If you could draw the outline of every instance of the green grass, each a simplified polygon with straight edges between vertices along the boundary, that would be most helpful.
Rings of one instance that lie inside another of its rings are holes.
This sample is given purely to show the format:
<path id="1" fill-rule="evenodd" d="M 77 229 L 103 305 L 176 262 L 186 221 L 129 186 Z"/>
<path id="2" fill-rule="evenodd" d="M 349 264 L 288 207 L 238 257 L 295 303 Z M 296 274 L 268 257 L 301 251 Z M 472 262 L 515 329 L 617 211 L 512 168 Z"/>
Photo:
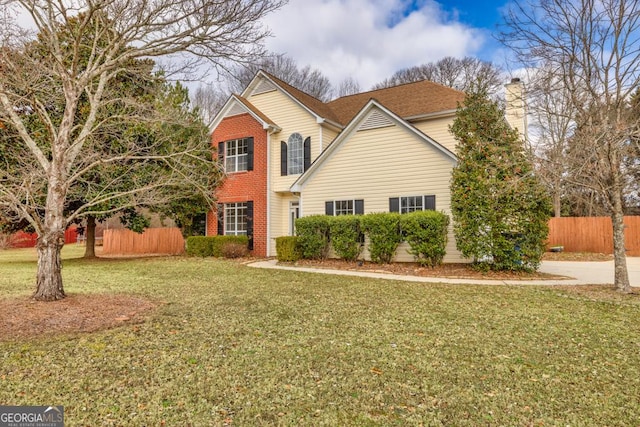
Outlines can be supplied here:
<path id="1" fill-rule="evenodd" d="M 613 426 L 638 425 L 640 418 L 640 306 L 619 301 L 594 301 L 554 289 L 534 287 L 434 285 L 253 269 L 234 262 L 197 258 L 155 258 L 132 260 L 82 260 L 76 247 L 65 248 L 64 276 L 66 293 L 131 293 L 165 302 L 143 323 L 95 333 L 0 344 L 0 404 L 23 405 L 64 404 L 66 425 L 196 425 L 387 425 L 526 426 L 530 425 Z M 0 251 L 0 293 L 5 296 L 29 296 L 36 273 L 33 250 Z"/>

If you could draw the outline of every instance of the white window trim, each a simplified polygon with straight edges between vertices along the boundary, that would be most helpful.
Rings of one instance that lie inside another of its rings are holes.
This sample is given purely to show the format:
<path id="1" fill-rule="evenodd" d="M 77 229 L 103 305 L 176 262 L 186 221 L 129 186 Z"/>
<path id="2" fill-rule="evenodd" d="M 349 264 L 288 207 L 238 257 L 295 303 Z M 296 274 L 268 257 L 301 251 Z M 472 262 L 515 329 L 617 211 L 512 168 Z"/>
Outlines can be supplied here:
<path id="1" fill-rule="evenodd" d="M 295 132 L 288 137 L 287 148 L 287 175 L 298 175 L 304 173 L 304 139 L 300 133 Z"/>
<path id="2" fill-rule="evenodd" d="M 247 225 L 246 217 L 247 215 L 247 202 L 239 202 L 237 203 L 225 203 L 223 208 L 224 210 L 224 216 L 223 220 L 224 228 L 224 235 L 247 235 L 246 225 Z M 244 220 L 245 230 L 238 230 L 238 224 L 239 212 L 244 211 L 245 222 Z M 229 229 L 230 222 L 228 214 L 228 210 L 234 210 L 234 217 L 233 228 Z"/>
<path id="3" fill-rule="evenodd" d="M 225 156 L 224 160 L 225 162 L 225 172 L 230 173 L 244 172 L 247 171 L 248 159 L 248 138 L 239 138 L 231 140 L 225 142 L 225 148 L 224 146 Z M 238 146 L 242 141 L 247 147 L 247 153 L 237 154 Z M 239 160 L 244 157 L 246 160 L 244 169 L 238 169 Z M 229 152 L 231 143 L 234 143 L 235 147 L 236 154 L 230 155 Z M 233 168 L 228 168 L 227 166 L 230 159 L 234 160 L 233 161 Z"/>

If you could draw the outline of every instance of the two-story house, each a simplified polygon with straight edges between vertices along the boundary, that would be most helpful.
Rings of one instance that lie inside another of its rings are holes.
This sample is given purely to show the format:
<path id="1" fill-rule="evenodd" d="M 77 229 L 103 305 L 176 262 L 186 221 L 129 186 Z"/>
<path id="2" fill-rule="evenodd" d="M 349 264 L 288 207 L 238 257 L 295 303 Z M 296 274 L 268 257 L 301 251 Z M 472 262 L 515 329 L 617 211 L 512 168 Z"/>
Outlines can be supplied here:
<path id="1" fill-rule="evenodd" d="M 216 192 L 217 210 L 209 213 L 207 220 L 207 235 L 244 234 L 250 236 L 250 246 L 255 256 L 275 256 L 275 237 L 295 234 L 295 219 L 301 216 L 320 214 L 338 215 L 390 211 L 405 212 L 435 208 L 450 214 L 449 184 L 452 168 L 456 164 L 455 141 L 449 130 L 459 103 L 463 102 L 465 93 L 428 81 L 422 81 L 343 97 L 324 103 L 260 70 L 242 94 L 231 96 L 214 120 L 212 127 L 212 141 L 225 168 L 226 178 Z M 525 132 L 523 107 L 512 101 L 506 117 L 514 126 Z M 451 232 L 445 262 L 462 262 Z M 521 100 L 521 82 L 513 81 L 507 88 L 507 100 Z M 400 261 L 412 261 L 402 245 L 395 258 Z"/>

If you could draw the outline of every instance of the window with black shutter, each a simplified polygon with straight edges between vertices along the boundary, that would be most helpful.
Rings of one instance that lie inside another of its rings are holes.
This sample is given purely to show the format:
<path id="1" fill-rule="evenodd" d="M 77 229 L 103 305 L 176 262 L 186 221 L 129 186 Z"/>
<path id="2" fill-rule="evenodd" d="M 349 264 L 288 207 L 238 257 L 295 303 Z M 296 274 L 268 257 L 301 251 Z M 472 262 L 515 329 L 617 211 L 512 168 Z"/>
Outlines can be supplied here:
<path id="1" fill-rule="evenodd" d="M 325 214 L 333 216 L 345 215 L 364 214 L 364 200 L 360 199 L 355 200 L 343 200 L 329 201 L 325 202 Z"/>
<path id="2" fill-rule="evenodd" d="M 391 212 L 408 213 L 416 211 L 431 210 L 436 210 L 436 195 L 425 195 L 423 196 L 410 196 L 389 198 L 389 211 Z"/>
<path id="3" fill-rule="evenodd" d="M 246 170 L 248 171 L 252 171 L 254 167 L 254 139 L 253 137 L 249 137 L 248 139 L 247 137 L 247 165 Z"/>
<path id="4" fill-rule="evenodd" d="M 286 176 L 288 171 L 287 154 L 287 144 L 285 141 L 281 141 L 281 176 Z"/>
<path id="5" fill-rule="evenodd" d="M 254 245 L 254 238 L 253 234 L 254 228 L 254 207 L 253 201 L 246 201 L 246 233 L 248 237 L 248 249 L 253 251 Z"/>
<path id="6" fill-rule="evenodd" d="M 308 170 L 311 164 L 311 139 L 312 138 L 308 137 L 304 140 L 304 171 Z"/>

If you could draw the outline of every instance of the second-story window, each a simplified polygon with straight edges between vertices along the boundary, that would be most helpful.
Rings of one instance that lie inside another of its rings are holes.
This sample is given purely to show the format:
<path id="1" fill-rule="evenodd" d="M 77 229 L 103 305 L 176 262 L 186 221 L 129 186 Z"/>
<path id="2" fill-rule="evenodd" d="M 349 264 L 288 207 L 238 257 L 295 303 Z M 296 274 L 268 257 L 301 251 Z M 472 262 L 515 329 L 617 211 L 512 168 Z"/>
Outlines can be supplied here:
<path id="1" fill-rule="evenodd" d="M 287 160 L 288 166 L 288 175 L 292 175 L 299 174 L 303 173 L 304 169 L 304 160 L 303 139 L 300 133 L 293 133 L 288 140 Z"/>
<path id="2" fill-rule="evenodd" d="M 304 173 L 309 167 L 311 163 L 311 138 L 309 137 L 303 139 L 302 135 L 296 132 L 290 135 L 286 142 L 281 140 L 281 155 L 280 159 L 281 165 L 281 176 L 292 175 L 298 175 Z"/>
<path id="3" fill-rule="evenodd" d="M 218 159 L 223 166 L 224 166 L 225 172 L 229 173 L 247 171 L 252 171 L 254 163 L 254 137 L 246 137 L 219 142 L 217 151 Z"/>
<path id="4" fill-rule="evenodd" d="M 226 142 L 225 153 L 225 169 L 227 173 L 231 172 L 246 171 L 248 164 L 248 141 L 247 137 L 242 139 L 231 140 Z"/>

